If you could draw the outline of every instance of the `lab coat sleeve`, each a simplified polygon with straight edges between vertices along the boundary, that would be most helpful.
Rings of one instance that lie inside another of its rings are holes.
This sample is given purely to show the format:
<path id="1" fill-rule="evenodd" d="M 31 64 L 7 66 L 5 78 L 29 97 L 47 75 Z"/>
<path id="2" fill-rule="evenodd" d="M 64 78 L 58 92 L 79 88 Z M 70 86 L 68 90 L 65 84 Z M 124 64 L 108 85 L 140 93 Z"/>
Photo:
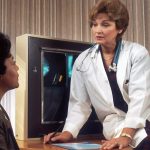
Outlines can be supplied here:
<path id="1" fill-rule="evenodd" d="M 65 124 L 63 131 L 67 131 L 71 132 L 74 138 L 76 138 L 80 130 L 85 123 L 89 117 L 89 116 L 91 113 L 91 104 L 86 88 L 84 83 L 83 72 L 77 69 L 81 64 L 81 63 L 82 62 L 78 61 L 78 57 L 74 65 L 72 75 L 71 82 L 70 95 L 69 104 L 68 113 Z"/>
<path id="2" fill-rule="evenodd" d="M 145 123 L 146 119 L 150 116 L 150 57 L 147 50 L 143 47 L 139 47 L 141 48 L 138 50 L 138 46 L 136 50 L 131 52 L 132 53 L 131 56 L 131 64 L 132 64 L 129 81 L 129 98 L 130 100 L 128 106 L 128 111 L 126 116 L 125 123 L 124 127 L 137 128 L 141 128 L 145 127 Z"/>

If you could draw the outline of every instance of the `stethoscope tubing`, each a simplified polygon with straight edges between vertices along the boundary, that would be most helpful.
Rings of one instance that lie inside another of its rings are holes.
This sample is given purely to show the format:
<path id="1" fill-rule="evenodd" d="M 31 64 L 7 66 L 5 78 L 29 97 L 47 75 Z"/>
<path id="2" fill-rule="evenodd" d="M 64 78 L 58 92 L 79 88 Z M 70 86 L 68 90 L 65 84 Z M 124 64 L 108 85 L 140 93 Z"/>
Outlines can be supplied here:
<path id="1" fill-rule="evenodd" d="M 121 49 L 122 39 L 120 39 L 117 43 L 116 50 L 115 51 L 115 55 L 112 63 L 109 67 L 108 69 L 111 73 L 111 71 L 116 72 L 117 72 L 117 66 L 118 62 Z M 86 72 L 88 69 L 85 71 L 83 71 L 81 70 L 83 63 L 88 56 L 90 54 L 91 54 L 94 48 L 97 44 L 95 42 L 89 49 L 87 54 L 86 55 L 83 59 L 81 63 L 76 69 L 78 71 L 82 72 Z M 96 51 L 97 54 L 99 51 L 99 46 Z"/>

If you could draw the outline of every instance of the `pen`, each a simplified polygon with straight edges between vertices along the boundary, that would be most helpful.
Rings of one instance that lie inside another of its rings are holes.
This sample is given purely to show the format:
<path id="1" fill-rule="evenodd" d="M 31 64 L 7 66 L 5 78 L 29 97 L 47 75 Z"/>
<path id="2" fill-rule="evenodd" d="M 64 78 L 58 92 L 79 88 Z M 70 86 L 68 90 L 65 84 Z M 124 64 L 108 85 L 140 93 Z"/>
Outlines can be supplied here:
<path id="1" fill-rule="evenodd" d="M 64 124 L 63 123 L 55 130 L 56 131 L 52 133 L 51 138 L 53 138 L 63 126 Z M 49 143 L 52 143 L 52 141 L 49 141 Z"/>

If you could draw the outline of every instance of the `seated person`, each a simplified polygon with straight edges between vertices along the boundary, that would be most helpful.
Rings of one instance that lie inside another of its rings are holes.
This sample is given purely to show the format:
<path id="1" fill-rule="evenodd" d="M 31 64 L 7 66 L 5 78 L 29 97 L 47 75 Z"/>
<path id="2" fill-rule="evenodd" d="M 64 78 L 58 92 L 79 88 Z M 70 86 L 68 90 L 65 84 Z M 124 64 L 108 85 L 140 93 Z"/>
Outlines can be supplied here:
<path id="1" fill-rule="evenodd" d="M 1 100 L 5 93 L 10 90 L 18 87 L 19 86 L 18 81 L 18 75 L 17 70 L 18 72 L 18 67 L 15 62 L 10 52 L 11 44 L 11 43 L 8 37 L 2 33 L 0 33 L 0 100 Z M 6 112 L 0 103 L 0 150 L 19 150 L 19 148 L 15 139 L 12 128 L 10 120 Z"/>

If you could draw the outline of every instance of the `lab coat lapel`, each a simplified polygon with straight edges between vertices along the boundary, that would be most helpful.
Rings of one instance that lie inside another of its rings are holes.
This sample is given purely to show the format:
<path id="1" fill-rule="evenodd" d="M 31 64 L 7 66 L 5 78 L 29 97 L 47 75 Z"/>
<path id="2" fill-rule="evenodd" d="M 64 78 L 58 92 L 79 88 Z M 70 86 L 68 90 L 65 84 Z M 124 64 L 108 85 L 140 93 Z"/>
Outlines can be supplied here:
<path id="1" fill-rule="evenodd" d="M 100 51 L 98 52 L 95 51 L 98 49 L 98 44 L 93 51 L 91 55 L 91 56 L 94 66 L 97 76 L 98 79 L 100 83 L 105 82 L 103 81 L 108 81 L 108 79 L 104 68 L 101 55 Z"/>
<path id="2" fill-rule="evenodd" d="M 118 85 L 120 88 L 122 94 L 123 92 L 123 86 L 126 76 L 127 67 L 129 55 L 129 50 L 128 49 L 124 49 L 124 47 L 122 46 L 118 62 L 117 69 L 117 79 Z"/>
<path id="3" fill-rule="evenodd" d="M 99 86 L 100 92 L 103 92 L 103 94 L 102 94 L 104 99 L 109 105 L 113 105 L 113 99 L 111 90 L 107 75 L 105 71 L 105 70 L 102 60 L 101 54 L 100 51 L 97 55 L 97 57 L 92 61 L 95 61 L 95 65 L 96 63 L 95 67 L 97 68 L 95 68 L 97 72 L 96 75 L 97 73 L 97 78 Z"/>

